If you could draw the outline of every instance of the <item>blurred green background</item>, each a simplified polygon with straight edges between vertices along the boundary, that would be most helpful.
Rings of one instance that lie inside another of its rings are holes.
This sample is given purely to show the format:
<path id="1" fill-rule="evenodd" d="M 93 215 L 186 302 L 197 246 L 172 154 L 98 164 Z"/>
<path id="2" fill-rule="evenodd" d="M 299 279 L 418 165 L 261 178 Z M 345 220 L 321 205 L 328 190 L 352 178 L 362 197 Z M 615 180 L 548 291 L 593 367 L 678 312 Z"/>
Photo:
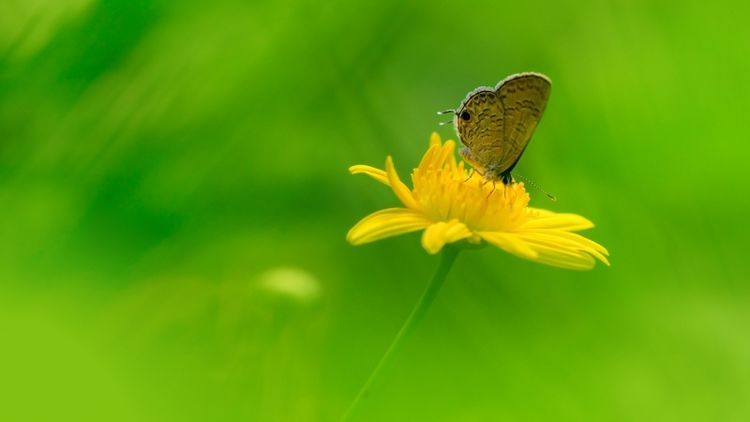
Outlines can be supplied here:
<path id="1" fill-rule="evenodd" d="M 581 273 L 539 266 L 490 248 L 462 253 L 431 312 L 359 409 L 355 420 L 662 421 L 750 421 L 750 292 L 747 265 L 750 109 L 750 8 L 746 2 L 651 1 L 503 2 L 404 2 L 43 0 L 3 0 L 0 9 L 0 420 L 251 421 L 330 421 L 340 417 L 410 311 L 438 262 L 421 249 L 417 233 L 355 248 L 344 243 L 345 231 L 369 212 L 398 204 L 390 191 L 365 177 L 347 175 L 349 164 L 381 165 L 390 153 L 404 176 L 419 161 L 433 129 L 454 139 L 452 127 L 438 127 L 435 111 L 455 107 L 469 90 L 527 69 L 543 72 L 553 80 L 552 96 L 543 121 L 517 170 L 559 197 L 555 204 L 532 191 L 534 206 L 585 215 L 598 225 L 585 234 L 609 248 L 613 265 Z"/>

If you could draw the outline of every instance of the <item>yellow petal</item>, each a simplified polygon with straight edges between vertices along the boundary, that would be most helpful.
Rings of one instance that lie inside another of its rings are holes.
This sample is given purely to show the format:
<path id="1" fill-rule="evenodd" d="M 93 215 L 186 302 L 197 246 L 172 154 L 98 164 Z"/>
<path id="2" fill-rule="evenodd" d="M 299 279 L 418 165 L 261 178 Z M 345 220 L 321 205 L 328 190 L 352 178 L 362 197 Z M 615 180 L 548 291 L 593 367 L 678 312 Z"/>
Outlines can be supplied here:
<path id="1" fill-rule="evenodd" d="M 437 145 L 439 146 L 441 143 L 441 139 L 440 135 L 436 132 L 432 132 L 429 144 L 430 146 Z"/>
<path id="2" fill-rule="evenodd" d="M 550 230 L 519 233 L 516 235 L 526 242 L 533 248 L 541 247 L 551 250 L 556 250 L 563 254 L 574 255 L 577 257 L 583 254 L 591 255 L 605 264 L 609 266 L 609 262 L 605 256 L 608 252 L 600 245 L 584 237 L 574 233 Z"/>
<path id="3" fill-rule="evenodd" d="M 347 241 L 354 245 L 358 245 L 371 242 L 385 238 L 422 229 L 428 226 L 430 222 L 420 214 L 412 210 L 403 208 L 389 208 L 372 213 L 361 220 L 347 233 Z"/>
<path id="4" fill-rule="evenodd" d="M 430 146 L 423 156 L 416 170 L 417 171 L 423 172 L 430 168 L 434 168 L 435 157 L 438 155 L 442 148 L 441 144 L 432 144 L 432 142 Z"/>
<path id="5" fill-rule="evenodd" d="M 557 229 L 571 231 L 578 231 L 594 227 L 593 223 L 587 219 L 577 214 L 561 214 L 539 209 L 531 209 L 530 218 L 523 226 L 523 229 Z"/>
<path id="6" fill-rule="evenodd" d="M 437 159 L 438 166 L 442 167 L 446 160 L 451 164 L 452 168 L 455 168 L 456 164 L 454 151 L 455 147 L 455 142 L 451 140 L 446 140 L 441 151 Z"/>
<path id="7" fill-rule="evenodd" d="M 472 236 L 471 231 L 461 222 L 456 219 L 446 222 L 441 222 L 435 223 L 427 227 L 422 237 L 422 245 L 427 252 L 431 254 L 436 254 L 442 249 L 445 244 L 455 242 Z"/>
<path id="8" fill-rule="evenodd" d="M 591 269 L 594 265 L 595 261 L 593 257 L 587 253 L 558 246 L 554 247 L 537 242 L 532 242 L 514 233 L 483 232 L 479 234 L 487 241 L 499 247 L 522 258 L 548 265 L 562 268 L 580 270 L 586 270 Z"/>
<path id="9" fill-rule="evenodd" d="M 356 165 L 349 167 L 350 174 L 365 174 L 382 183 L 388 186 L 390 186 L 387 174 L 384 170 L 378 169 L 370 166 L 364 165 Z"/>
<path id="10" fill-rule="evenodd" d="M 523 241 L 510 233 L 494 232 L 479 232 L 477 234 L 489 243 L 504 250 L 509 253 L 519 256 L 526 259 L 537 259 L 538 253 L 531 248 Z"/>
<path id="11" fill-rule="evenodd" d="M 431 143 L 430 146 L 420 162 L 417 171 L 424 172 L 430 169 L 441 169 L 447 160 L 455 167 L 455 155 L 452 153 L 455 148 L 455 142 L 451 140 L 448 140 L 444 143 Z"/>
<path id="12" fill-rule="evenodd" d="M 577 270 L 588 270 L 594 267 L 595 262 L 594 257 L 583 252 L 578 252 L 550 247 L 534 243 L 530 245 L 538 254 L 534 261 L 544 264 L 561 268 Z"/>
<path id="13" fill-rule="evenodd" d="M 544 233 L 549 234 L 555 236 L 559 238 L 564 238 L 577 243 L 589 249 L 597 252 L 608 257 L 609 253 L 607 249 L 601 245 L 579 234 L 565 231 L 555 230 L 538 230 L 534 232 L 540 233 Z"/>
<path id="14" fill-rule="evenodd" d="M 418 204 L 414 198 L 411 191 L 400 179 L 394 167 L 392 157 L 388 156 L 386 162 L 386 171 L 390 185 L 395 194 L 405 206 L 415 210 L 419 208 Z"/>

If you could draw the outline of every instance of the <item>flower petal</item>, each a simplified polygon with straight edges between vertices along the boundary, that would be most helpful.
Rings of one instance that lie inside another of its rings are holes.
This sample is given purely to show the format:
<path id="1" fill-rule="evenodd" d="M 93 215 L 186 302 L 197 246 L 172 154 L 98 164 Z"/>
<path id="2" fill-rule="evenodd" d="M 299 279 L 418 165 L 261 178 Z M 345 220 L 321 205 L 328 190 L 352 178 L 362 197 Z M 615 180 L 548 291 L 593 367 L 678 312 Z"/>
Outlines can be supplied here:
<path id="1" fill-rule="evenodd" d="M 534 261 L 544 264 L 561 268 L 577 270 L 588 270 L 594 267 L 595 262 L 594 257 L 586 253 L 578 251 L 578 252 L 535 244 L 530 245 L 538 254 Z"/>
<path id="2" fill-rule="evenodd" d="M 400 208 L 389 208 L 372 213 L 361 220 L 347 233 L 347 241 L 354 245 L 358 245 L 371 242 L 385 238 L 422 229 L 428 226 L 431 223 L 419 213 L 410 209 Z"/>
<path id="3" fill-rule="evenodd" d="M 395 194 L 405 206 L 415 210 L 419 208 L 418 204 L 413 196 L 411 191 L 400 179 L 395 169 L 393 162 L 392 157 L 388 156 L 386 160 L 386 171 L 390 185 Z"/>
<path id="4" fill-rule="evenodd" d="M 605 255 L 608 254 L 607 250 L 597 243 L 577 234 L 569 232 L 550 230 L 535 231 L 516 234 L 517 236 L 527 242 L 532 248 L 545 248 L 579 256 L 582 254 L 590 255 L 598 259 L 606 265 L 610 265 Z M 591 265 L 593 266 L 593 260 Z"/>
<path id="5" fill-rule="evenodd" d="M 442 143 L 440 135 L 436 132 L 432 132 L 429 143 L 430 146 L 436 145 L 440 145 Z"/>
<path id="6" fill-rule="evenodd" d="M 607 249 L 601 245 L 579 234 L 565 231 L 555 230 L 537 230 L 536 233 L 554 236 L 559 240 L 561 239 L 565 239 L 576 244 L 580 248 L 602 260 L 605 264 L 610 265 L 604 256 L 609 256 L 609 253 Z M 598 254 L 603 256 L 598 256 Z"/>
<path id="7" fill-rule="evenodd" d="M 454 169 L 456 164 L 455 160 L 455 156 L 453 152 L 455 148 L 455 142 L 451 140 L 446 140 L 445 143 L 433 143 L 431 139 L 430 146 L 417 167 L 417 171 L 426 172 L 429 170 L 436 170 L 442 168 L 447 161 Z"/>
<path id="8" fill-rule="evenodd" d="M 539 254 L 534 261 L 555 267 L 582 271 L 594 268 L 594 263 L 596 262 L 592 256 L 582 252 L 574 253 L 557 250 L 553 248 L 549 248 L 540 246 L 535 246 L 534 249 Z"/>
<path id="9" fill-rule="evenodd" d="M 489 243 L 504 250 L 509 253 L 516 255 L 523 258 L 533 260 L 537 258 L 538 253 L 527 245 L 527 244 L 510 233 L 496 232 L 478 232 L 477 234 Z"/>
<path id="10" fill-rule="evenodd" d="M 594 227 L 593 223 L 587 219 L 577 214 L 561 214 L 539 209 L 534 209 L 530 208 L 530 219 L 523 225 L 523 229 L 557 229 L 569 231 L 578 231 Z"/>
<path id="11" fill-rule="evenodd" d="M 548 265 L 562 268 L 578 270 L 586 270 L 591 269 L 594 265 L 595 261 L 593 256 L 585 252 L 568 247 L 554 244 L 549 244 L 539 241 L 532 241 L 517 233 L 482 232 L 481 235 L 487 241 L 505 250 L 522 258 Z"/>
<path id="12" fill-rule="evenodd" d="M 356 165 L 349 167 L 350 174 L 365 174 L 382 183 L 388 186 L 390 186 L 387 174 L 384 170 L 378 169 L 371 166 L 365 165 Z"/>
<path id="13" fill-rule="evenodd" d="M 449 165 L 450 165 L 452 169 L 456 168 L 456 160 L 454 152 L 456 146 L 455 141 L 451 140 L 446 140 L 444 144 L 443 155 L 439 158 L 441 158 L 441 163 L 440 161 L 441 166 L 447 161 Z"/>
<path id="14" fill-rule="evenodd" d="M 472 236 L 471 231 L 467 228 L 465 224 L 456 219 L 446 222 L 441 222 L 435 223 L 427 227 L 422 237 L 422 245 L 427 252 L 431 254 L 435 254 L 439 252 L 446 243 L 452 243 Z"/>
<path id="15" fill-rule="evenodd" d="M 430 146 L 423 156 L 417 168 L 415 171 L 425 172 L 429 169 L 434 167 L 435 157 L 439 154 L 442 149 L 442 145 L 438 143 L 439 144 L 432 144 L 432 142 Z"/>

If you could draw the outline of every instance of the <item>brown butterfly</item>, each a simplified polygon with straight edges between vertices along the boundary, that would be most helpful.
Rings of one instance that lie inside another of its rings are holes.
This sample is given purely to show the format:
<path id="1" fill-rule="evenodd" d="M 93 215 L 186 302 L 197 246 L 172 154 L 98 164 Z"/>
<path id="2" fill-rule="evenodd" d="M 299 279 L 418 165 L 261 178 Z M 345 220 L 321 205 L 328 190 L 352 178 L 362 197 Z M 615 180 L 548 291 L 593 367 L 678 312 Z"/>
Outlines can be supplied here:
<path id="1" fill-rule="evenodd" d="M 470 92 L 461 103 L 458 109 L 440 113 L 454 113 L 453 124 L 461 141 L 465 146 L 458 151 L 464 159 L 471 164 L 487 180 L 493 181 L 500 180 L 506 185 L 512 183 L 511 172 L 524 152 L 543 113 L 550 94 L 551 82 L 549 78 L 539 73 L 527 72 L 509 76 L 497 84 L 496 88 L 480 87 Z"/>

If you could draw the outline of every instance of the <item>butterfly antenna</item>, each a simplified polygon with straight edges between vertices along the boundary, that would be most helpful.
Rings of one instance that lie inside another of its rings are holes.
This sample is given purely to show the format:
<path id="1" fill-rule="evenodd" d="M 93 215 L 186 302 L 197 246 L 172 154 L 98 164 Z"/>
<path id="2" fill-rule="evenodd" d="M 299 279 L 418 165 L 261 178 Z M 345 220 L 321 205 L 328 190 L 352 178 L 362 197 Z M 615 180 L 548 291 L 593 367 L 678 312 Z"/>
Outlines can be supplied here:
<path id="1" fill-rule="evenodd" d="M 455 114 L 455 110 L 451 109 L 447 109 L 449 110 L 438 111 L 437 113 L 438 115 Z"/>
<path id="2" fill-rule="evenodd" d="M 515 173 L 513 173 L 513 177 L 520 179 L 529 185 L 533 188 L 545 194 L 551 201 L 555 202 L 557 201 L 557 197 L 548 192 L 541 188 L 541 187 L 531 180 L 519 174 Z"/>
<path id="3" fill-rule="evenodd" d="M 439 122 L 439 126 L 451 125 L 453 122 L 453 120 L 448 120 L 450 121 Z"/>

